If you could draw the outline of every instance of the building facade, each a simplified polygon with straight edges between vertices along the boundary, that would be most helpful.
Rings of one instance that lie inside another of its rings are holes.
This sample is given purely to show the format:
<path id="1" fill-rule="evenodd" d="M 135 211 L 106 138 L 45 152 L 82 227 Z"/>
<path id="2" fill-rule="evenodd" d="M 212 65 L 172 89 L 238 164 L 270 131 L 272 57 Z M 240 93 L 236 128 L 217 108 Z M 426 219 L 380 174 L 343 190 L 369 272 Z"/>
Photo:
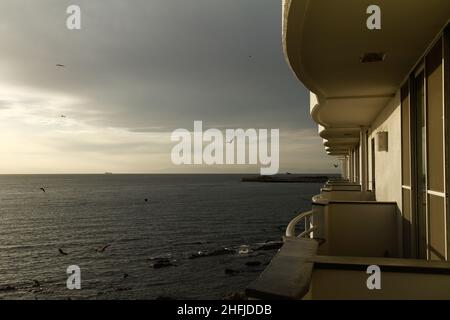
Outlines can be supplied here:
<path id="1" fill-rule="evenodd" d="M 350 181 L 361 185 L 361 191 L 372 194 L 374 201 L 396 201 L 398 211 L 403 220 L 402 235 L 402 257 L 448 260 L 449 256 L 448 180 L 446 176 L 448 171 L 448 137 L 447 122 L 449 103 L 449 36 L 450 2 L 438 0 L 426 1 L 379 1 L 381 28 L 372 30 L 367 27 L 369 1 L 320 1 L 284 1 L 284 46 L 287 59 L 293 70 L 305 86 L 311 90 L 311 116 L 319 125 L 319 135 L 324 138 L 324 145 L 328 154 L 341 157 L 344 177 Z"/>
<path id="2" fill-rule="evenodd" d="M 449 186 L 450 108 L 450 0 L 411 1 L 405 0 L 384 0 L 374 1 L 358 0 L 283 0 L 283 44 L 287 63 L 300 81 L 311 92 L 310 112 L 328 154 L 342 161 L 342 179 L 328 182 L 317 196 L 312 199 L 312 211 L 297 216 L 288 227 L 285 246 L 260 277 L 248 290 L 249 295 L 257 297 L 335 298 L 450 298 L 450 211 L 448 195 Z M 363 271 L 371 264 L 378 265 L 390 281 L 389 287 L 379 291 L 368 290 L 365 283 L 366 275 Z M 285 255 L 298 257 L 297 270 L 302 267 L 303 272 L 293 271 Z M 296 235 L 295 228 L 303 220 L 307 228 L 300 235 Z M 377 18 L 380 26 L 371 29 L 369 21 Z M 272 286 L 272 282 L 284 282 L 285 286 Z"/>

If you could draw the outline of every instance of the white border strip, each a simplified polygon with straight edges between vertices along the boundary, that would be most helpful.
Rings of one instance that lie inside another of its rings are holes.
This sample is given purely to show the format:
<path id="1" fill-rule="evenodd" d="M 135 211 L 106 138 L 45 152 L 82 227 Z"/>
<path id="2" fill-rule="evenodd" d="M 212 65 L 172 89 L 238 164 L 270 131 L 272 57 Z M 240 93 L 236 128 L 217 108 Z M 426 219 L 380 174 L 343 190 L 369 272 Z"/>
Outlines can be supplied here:
<path id="1" fill-rule="evenodd" d="M 427 190 L 427 194 L 428 194 L 441 197 L 445 198 L 446 196 L 447 195 L 443 192 L 439 192 L 431 190 Z"/>

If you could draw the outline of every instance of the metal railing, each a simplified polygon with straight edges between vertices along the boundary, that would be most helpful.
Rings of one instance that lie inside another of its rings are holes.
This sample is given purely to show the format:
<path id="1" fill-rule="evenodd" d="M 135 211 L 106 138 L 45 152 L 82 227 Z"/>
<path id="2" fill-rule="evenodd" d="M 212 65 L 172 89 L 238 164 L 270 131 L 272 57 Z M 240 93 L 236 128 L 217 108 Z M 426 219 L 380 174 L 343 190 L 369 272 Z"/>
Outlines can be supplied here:
<path id="1" fill-rule="evenodd" d="M 296 238 L 294 237 L 300 238 L 308 236 L 317 229 L 317 226 L 311 225 L 311 218 L 313 218 L 314 211 L 309 211 L 301 214 L 294 218 L 288 225 L 286 229 L 286 237 L 289 238 Z M 304 221 L 305 229 L 304 231 L 297 236 L 296 235 L 296 226 L 302 221 Z"/>

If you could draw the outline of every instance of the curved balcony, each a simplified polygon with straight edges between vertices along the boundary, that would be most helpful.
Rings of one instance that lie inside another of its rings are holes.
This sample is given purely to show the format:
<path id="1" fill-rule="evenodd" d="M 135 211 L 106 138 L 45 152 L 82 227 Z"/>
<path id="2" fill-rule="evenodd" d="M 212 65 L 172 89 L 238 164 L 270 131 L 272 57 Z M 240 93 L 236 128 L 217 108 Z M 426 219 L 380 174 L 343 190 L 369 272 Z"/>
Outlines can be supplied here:
<path id="1" fill-rule="evenodd" d="M 293 0 L 283 0 L 283 44 L 285 56 L 292 70 L 303 84 L 312 92 L 310 109 L 313 119 L 318 123 L 328 128 L 369 126 L 378 114 L 394 96 L 403 81 L 437 34 L 447 23 L 450 10 L 450 2 L 446 0 L 414 1 L 406 0 L 382 1 L 383 20 L 381 30 L 374 31 L 367 28 L 365 24 L 367 16 L 366 11 L 369 4 L 365 1 Z M 382 58 L 377 62 L 366 63 L 364 56 L 377 54 Z"/>
<path id="2" fill-rule="evenodd" d="M 367 299 L 435 299 L 450 300 L 450 263 L 445 262 L 387 258 L 359 257 L 346 257 L 326 256 L 318 254 L 318 242 L 312 239 L 298 238 L 296 239 L 287 239 L 284 245 L 261 275 L 246 288 L 246 295 L 252 299 L 279 299 L 296 300 L 305 299 L 309 300 L 344 299 L 348 300 Z M 381 288 L 377 290 L 370 290 L 367 286 L 368 266 L 379 266 L 381 273 Z"/>
<path id="3" fill-rule="evenodd" d="M 313 210 L 301 214 L 294 218 L 287 227 L 283 246 L 265 270 L 246 290 L 248 297 L 256 299 L 450 299 L 450 263 L 444 262 L 405 259 L 401 259 L 401 219 L 397 213 L 396 202 L 362 201 L 361 191 L 333 190 L 313 197 Z M 382 288 L 378 290 L 368 290 L 367 285 L 367 266 L 377 265 L 382 273 Z M 342 187 L 346 182 L 339 179 L 327 182 L 328 186 Z M 344 191 L 348 200 L 333 200 L 332 197 L 342 196 Z M 298 230 L 299 225 L 305 226 Z"/>
<path id="4" fill-rule="evenodd" d="M 347 155 L 350 149 L 354 148 L 359 142 L 360 138 L 360 128 L 327 128 L 323 126 L 319 125 L 319 136 L 324 139 L 324 146 L 327 148 L 331 148 L 327 151 L 333 155 Z"/>

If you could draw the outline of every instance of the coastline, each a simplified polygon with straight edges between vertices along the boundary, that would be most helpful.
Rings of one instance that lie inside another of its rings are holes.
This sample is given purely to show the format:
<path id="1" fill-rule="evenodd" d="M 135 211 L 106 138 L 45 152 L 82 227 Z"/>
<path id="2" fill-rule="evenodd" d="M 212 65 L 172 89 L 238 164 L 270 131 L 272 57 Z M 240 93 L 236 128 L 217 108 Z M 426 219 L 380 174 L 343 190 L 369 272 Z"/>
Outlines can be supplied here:
<path id="1" fill-rule="evenodd" d="M 244 177 L 240 180 L 243 182 L 251 182 L 274 183 L 325 183 L 330 177 L 330 175 L 306 175 L 286 174 L 282 174 L 284 175 L 264 176 L 261 175 L 252 177 Z"/>

